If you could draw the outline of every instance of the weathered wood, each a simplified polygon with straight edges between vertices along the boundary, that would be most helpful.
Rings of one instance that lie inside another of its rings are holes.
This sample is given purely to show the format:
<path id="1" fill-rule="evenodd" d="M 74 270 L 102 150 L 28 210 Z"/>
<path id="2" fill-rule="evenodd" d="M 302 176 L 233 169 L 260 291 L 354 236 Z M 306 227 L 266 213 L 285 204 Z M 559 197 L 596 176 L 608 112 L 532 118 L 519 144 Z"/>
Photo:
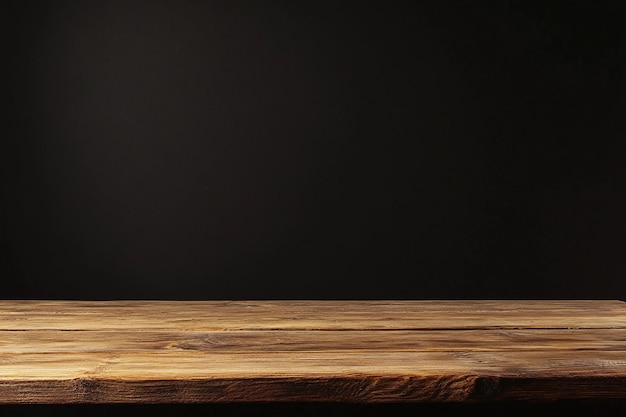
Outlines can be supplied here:
<path id="1" fill-rule="evenodd" d="M 332 351 L 366 350 L 385 351 L 446 351 L 559 350 L 585 350 L 622 351 L 626 342 L 626 329 L 544 329 L 504 330 L 420 330 L 414 331 L 400 330 L 374 331 L 364 330 L 336 331 L 302 330 L 288 331 L 266 330 L 250 331 L 122 331 L 91 331 L 75 330 L 61 336 L 57 330 L 0 331 L 0 353 L 79 352 L 113 352 L 133 350 L 147 350 L 155 352 L 175 352 L 185 350 L 213 352 Z"/>
<path id="2" fill-rule="evenodd" d="M 615 301 L 244 301 L 177 302 L 173 301 L 0 301 L 0 403 L 128 403 L 270 401 L 345 401 L 354 402 L 548 400 L 579 398 L 626 398 L 626 303 Z"/>
<path id="3" fill-rule="evenodd" d="M 626 328 L 625 304 L 619 301 L 535 301 L 260 301 L 249 302 L 245 301 L 180 302 L 162 301 L 5 301 L 0 304 L 0 330 L 64 329 L 69 330 L 163 329 L 174 330 L 332 330 L 386 330 L 520 328 Z"/>

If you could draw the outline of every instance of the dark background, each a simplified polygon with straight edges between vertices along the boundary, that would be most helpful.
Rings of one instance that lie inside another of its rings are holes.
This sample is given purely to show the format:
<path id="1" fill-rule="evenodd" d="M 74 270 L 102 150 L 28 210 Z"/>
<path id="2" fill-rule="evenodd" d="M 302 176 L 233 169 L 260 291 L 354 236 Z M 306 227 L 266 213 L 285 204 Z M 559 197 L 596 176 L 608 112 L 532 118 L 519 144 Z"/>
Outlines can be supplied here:
<path id="1" fill-rule="evenodd" d="M 108 299 L 127 298 L 189 299 L 582 298 L 626 299 L 626 129 L 624 115 L 624 7 L 622 1 L 499 1 L 358 2 L 234 1 L 4 2 L 2 6 L 3 129 L 1 149 L 0 298 Z"/>
<path id="2" fill-rule="evenodd" d="M 3 7 L 5 81 L 2 85 L 8 129 L 2 143 L 1 298 L 83 298 L 251 299 L 262 298 L 626 298 L 626 150 L 624 112 L 624 8 L 621 1 L 500 1 L 377 2 L 236 2 L 202 1 L 8 2 Z"/>

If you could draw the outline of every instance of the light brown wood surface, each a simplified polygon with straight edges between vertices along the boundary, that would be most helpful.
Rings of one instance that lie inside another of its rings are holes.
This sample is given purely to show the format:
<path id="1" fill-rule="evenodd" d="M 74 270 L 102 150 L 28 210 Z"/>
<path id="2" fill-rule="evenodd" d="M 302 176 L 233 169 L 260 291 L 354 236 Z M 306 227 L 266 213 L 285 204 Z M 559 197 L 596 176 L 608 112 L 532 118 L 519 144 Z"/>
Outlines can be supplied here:
<path id="1" fill-rule="evenodd" d="M 626 398 L 626 303 L 615 301 L 534 301 L 69 301 L 0 301 L 0 403 L 153 403 L 289 401 L 402 402 L 594 399 Z"/>

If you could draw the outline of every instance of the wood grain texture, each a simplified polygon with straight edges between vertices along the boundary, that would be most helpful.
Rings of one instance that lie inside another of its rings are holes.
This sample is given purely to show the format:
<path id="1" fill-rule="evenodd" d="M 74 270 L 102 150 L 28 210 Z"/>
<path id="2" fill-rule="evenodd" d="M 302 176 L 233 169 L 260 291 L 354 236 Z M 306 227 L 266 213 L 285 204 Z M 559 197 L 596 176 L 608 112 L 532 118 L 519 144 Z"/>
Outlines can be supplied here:
<path id="1" fill-rule="evenodd" d="M 205 302 L 149 301 L 0 301 L 0 403 L 165 403 L 279 401 L 407 402 L 590 399 L 626 398 L 626 303 L 615 301 L 209 301 Z"/>

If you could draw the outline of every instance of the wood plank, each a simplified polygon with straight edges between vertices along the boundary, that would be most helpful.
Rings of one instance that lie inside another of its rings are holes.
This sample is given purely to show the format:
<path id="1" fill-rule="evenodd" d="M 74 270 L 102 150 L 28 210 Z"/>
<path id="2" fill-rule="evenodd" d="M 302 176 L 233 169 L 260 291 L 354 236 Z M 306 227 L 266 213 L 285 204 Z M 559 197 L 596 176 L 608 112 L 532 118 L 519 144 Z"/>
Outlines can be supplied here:
<path id="1" fill-rule="evenodd" d="M 251 354 L 210 354 L 195 352 L 156 354 L 152 352 L 130 352 L 114 355 L 63 353 L 2 355 L 0 371 L 0 403 L 36 402 L 41 403 L 129 402 L 138 403 L 169 402 L 290 401 L 341 401 L 358 402 L 511 400 L 515 399 L 626 398 L 626 357 L 624 352 L 528 352 L 391 352 L 365 351 L 348 354 L 341 352 L 322 352 L 314 354 L 306 352 L 276 352 L 265 355 Z"/>
<path id="2" fill-rule="evenodd" d="M 367 350 L 386 351 L 439 351 L 570 350 L 626 351 L 626 329 L 527 329 L 522 330 L 480 330 L 360 331 L 300 331 L 200 331 L 74 331 L 44 330 L 22 331 L 0 331 L 0 353 L 94 352 L 115 352 L 131 350 L 162 352 L 176 352 L 186 350 L 209 352 L 298 352 Z"/>
<path id="3" fill-rule="evenodd" d="M 230 302 L 119 301 L 98 302 L 64 301 L 0 301 L 0 403 L 121 403 L 276 401 L 337 401 L 360 402 L 542 400 L 581 398 L 626 398 L 626 304 L 618 301 L 252 301 Z"/>
<path id="4" fill-rule="evenodd" d="M 28 378 L 38 380 L 57 376 L 62 379 L 86 376 L 92 378 L 97 376 L 132 380 L 151 379 L 187 379 L 228 377 L 233 378 L 287 377 L 344 376 L 354 374 L 400 376 L 458 375 L 473 374 L 506 377 L 539 377 L 620 376 L 626 372 L 626 356 L 624 351 L 502 351 L 498 352 L 472 351 L 391 351 L 363 350 L 346 352 L 331 351 L 309 352 L 268 352 L 261 355 L 256 352 L 215 353 L 192 351 L 173 352 L 131 351 L 108 353 L 94 353 L 76 352 L 5 354 L 0 355 L 0 376 L 3 380 Z"/>
<path id="5" fill-rule="evenodd" d="M 199 302 L 144 301 L 5 301 L 0 303 L 0 330 L 62 329 L 67 330 L 163 329 L 176 330 L 344 330 L 475 329 L 500 328 L 626 328 L 626 303 L 615 301 L 491 301 L 482 301 L 283 301 L 221 301 Z"/>

